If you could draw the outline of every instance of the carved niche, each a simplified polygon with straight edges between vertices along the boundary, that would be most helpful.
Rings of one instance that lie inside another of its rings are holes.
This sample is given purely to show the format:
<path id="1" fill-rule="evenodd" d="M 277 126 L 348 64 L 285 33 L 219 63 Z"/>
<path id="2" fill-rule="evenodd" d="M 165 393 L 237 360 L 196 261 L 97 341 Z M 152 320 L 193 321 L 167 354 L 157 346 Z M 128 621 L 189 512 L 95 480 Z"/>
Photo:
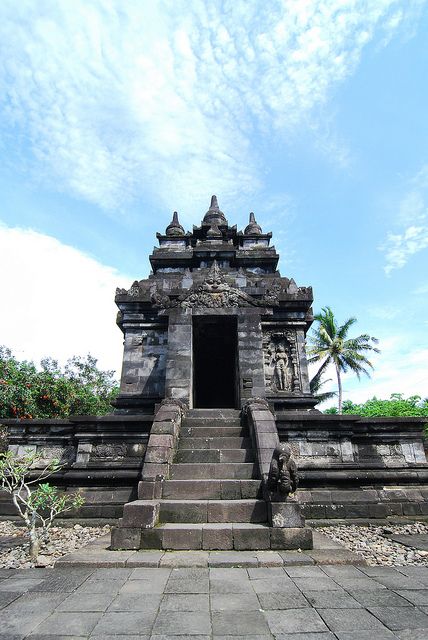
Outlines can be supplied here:
<path id="1" fill-rule="evenodd" d="M 265 384 L 267 390 L 276 393 L 286 393 L 301 392 L 302 388 L 301 384 L 300 367 L 297 346 L 297 339 L 295 331 L 289 330 L 283 331 L 268 331 L 264 332 L 263 341 Z"/>

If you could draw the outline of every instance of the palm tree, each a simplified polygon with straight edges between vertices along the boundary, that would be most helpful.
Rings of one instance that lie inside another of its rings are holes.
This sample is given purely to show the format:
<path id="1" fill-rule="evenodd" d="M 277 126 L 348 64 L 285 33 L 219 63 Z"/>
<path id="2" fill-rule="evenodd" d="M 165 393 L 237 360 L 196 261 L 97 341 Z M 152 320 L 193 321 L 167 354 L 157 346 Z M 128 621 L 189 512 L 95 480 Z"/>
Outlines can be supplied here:
<path id="1" fill-rule="evenodd" d="M 320 403 L 333 398 L 338 395 L 336 391 L 322 391 L 321 387 L 325 385 L 326 383 L 331 381 L 332 379 L 322 380 L 322 373 L 317 372 L 309 381 L 310 391 Z"/>
<path id="2" fill-rule="evenodd" d="M 321 312 L 313 317 L 319 323 L 313 330 L 311 338 L 311 344 L 308 350 L 309 358 L 309 363 L 323 362 L 314 377 L 320 380 L 329 365 L 333 364 L 336 372 L 338 387 L 338 413 L 342 414 L 342 387 L 341 374 L 351 370 L 360 378 L 363 373 L 370 377 L 368 368 L 373 369 L 373 365 L 363 353 L 370 351 L 379 353 L 379 349 L 372 345 L 378 343 L 377 339 L 365 333 L 355 338 L 347 338 L 349 330 L 356 322 L 356 318 L 350 317 L 343 325 L 339 326 L 330 307 L 326 306 Z"/>

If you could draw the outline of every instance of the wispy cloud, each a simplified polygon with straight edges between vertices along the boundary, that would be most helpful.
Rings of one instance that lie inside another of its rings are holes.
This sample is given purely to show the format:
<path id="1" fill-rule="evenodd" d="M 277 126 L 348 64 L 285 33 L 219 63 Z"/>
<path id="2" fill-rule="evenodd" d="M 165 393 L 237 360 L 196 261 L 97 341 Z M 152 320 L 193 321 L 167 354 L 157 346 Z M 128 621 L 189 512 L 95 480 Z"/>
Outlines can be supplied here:
<path id="1" fill-rule="evenodd" d="M 186 208 L 212 190 L 220 192 L 226 200 L 260 190 L 263 175 L 256 150 L 249 144 L 255 130 L 266 138 L 279 134 L 285 136 L 305 118 L 316 117 L 316 111 L 327 101 L 333 87 L 348 77 L 358 64 L 364 47 L 376 38 L 382 41 L 398 32 L 421 2 L 406 0 L 332 0 L 249 3 L 244 0 L 226 0 L 222 4 L 197 0 L 162 0 L 142 3 L 103 0 L 63 2 L 3 0 L 0 7 L 0 90 L 2 101 L 4 133 L 18 134 L 23 146 L 31 149 L 39 177 L 103 207 L 114 208 L 143 191 Z M 319 147 L 329 148 L 325 138 Z"/>
<path id="2" fill-rule="evenodd" d="M 408 183 L 409 190 L 401 200 L 395 222 L 396 230 L 388 232 L 386 239 L 380 248 L 385 254 L 385 263 L 384 270 L 387 276 L 394 270 L 405 266 L 411 256 L 428 247 L 428 165 L 425 165 Z"/>

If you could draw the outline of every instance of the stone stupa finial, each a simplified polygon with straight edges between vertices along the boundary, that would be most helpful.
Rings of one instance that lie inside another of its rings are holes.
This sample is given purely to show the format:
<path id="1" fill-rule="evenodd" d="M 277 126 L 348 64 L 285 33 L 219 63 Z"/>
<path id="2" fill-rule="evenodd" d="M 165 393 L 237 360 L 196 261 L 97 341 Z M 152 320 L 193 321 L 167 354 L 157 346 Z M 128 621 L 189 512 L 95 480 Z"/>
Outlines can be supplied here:
<path id="1" fill-rule="evenodd" d="M 226 225 L 228 224 L 224 214 L 219 208 L 217 196 L 212 194 L 210 206 L 203 219 L 203 224 L 208 224 L 217 226 L 220 225 Z"/>
<path id="2" fill-rule="evenodd" d="M 262 230 L 260 226 L 256 221 L 255 216 L 255 215 L 252 211 L 249 215 L 249 223 L 245 229 L 244 231 L 245 235 L 258 235 L 262 234 Z"/>
<path id="3" fill-rule="evenodd" d="M 167 227 L 165 232 L 167 236 L 180 236 L 185 234 L 184 229 L 179 222 L 178 215 L 177 211 L 174 211 L 172 221 Z"/>

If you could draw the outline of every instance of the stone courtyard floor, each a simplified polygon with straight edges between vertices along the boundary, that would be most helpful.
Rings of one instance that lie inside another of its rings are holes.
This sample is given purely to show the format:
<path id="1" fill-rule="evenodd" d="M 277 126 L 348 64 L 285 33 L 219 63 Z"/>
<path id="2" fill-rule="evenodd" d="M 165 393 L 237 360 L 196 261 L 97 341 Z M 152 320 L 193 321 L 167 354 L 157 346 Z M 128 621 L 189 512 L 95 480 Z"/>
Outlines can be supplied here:
<path id="1" fill-rule="evenodd" d="M 342 564 L 338 565 L 313 565 L 241 568 L 224 567 L 96 568 L 67 566 L 50 569 L 0 570 L 0 640 L 20 640 L 27 638 L 43 640 L 89 638 L 93 640 L 163 640 L 167 638 L 206 640 L 213 638 L 226 640 L 241 636 L 250 640 L 285 639 L 308 640 L 426 640 L 428 636 L 428 568 L 411 566 L 393 567 Z"/>

